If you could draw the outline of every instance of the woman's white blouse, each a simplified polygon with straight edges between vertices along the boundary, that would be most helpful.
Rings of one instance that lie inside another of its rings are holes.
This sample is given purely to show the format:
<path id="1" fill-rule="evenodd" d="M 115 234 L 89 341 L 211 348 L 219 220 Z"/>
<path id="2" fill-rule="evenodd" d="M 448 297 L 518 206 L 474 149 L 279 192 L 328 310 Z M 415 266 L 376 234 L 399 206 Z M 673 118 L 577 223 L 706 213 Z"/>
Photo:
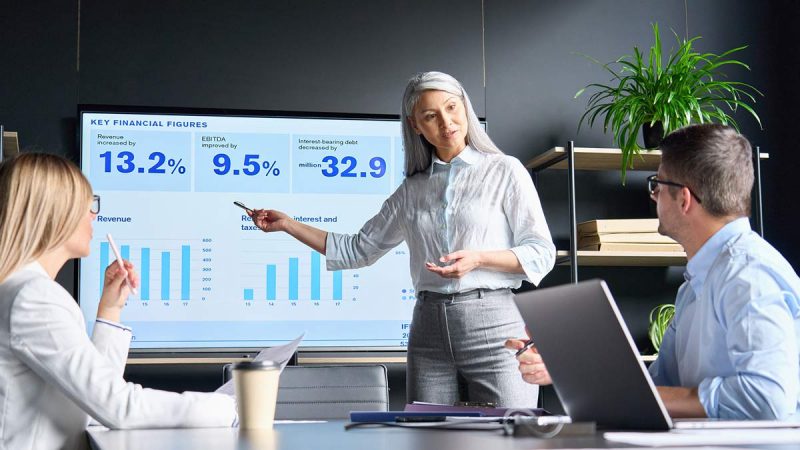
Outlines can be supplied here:
<path id="1" fill-rule="evenodd" d="M 125 382 L 123 377 L 131 336 L 130 329 L 113 322 L 98 320 L 90 341 L 80 309 L 69 293 L 49 277 L 41 265 L 35 262 L 23 267 L 0 284 L 0 449 L 27 449 L 86 448 L 85 430 L 90 416 L 109 428 L 155 428 L 231 426 L 235 417 L 235 403 L 231 396 L 219 394 L 185 392 L 181 394 L 143 388 L 139 385 Z"/>
<path id="2" fill-rule="evenodd" d="M 463 292 L 478 288 L 518 288 L 525 279 L 536 285 L 552 269 L 555 259 L 555 248 L 542 209 L 538 195 L 528 172 L 516 158 L 507 155 L 481 153 L 468 146 L 448 164 L 434 157 L 430 169 L 406 179 L 384 204 L 378 214 L 368 221 L 356 235 L 328 233 L 326 244 L 327 270 L 354 268 L 370 265 L 404 240 L 410 249 L 410 273 L 416 290 L 449 293 Z M 439 257 L 460 250 L 512 250 L 525 272 L 520 274 L 481 269 L 473 270 L 460 279 L 444 278 L 425 269 L 425 262 L 439 263 Z"/>

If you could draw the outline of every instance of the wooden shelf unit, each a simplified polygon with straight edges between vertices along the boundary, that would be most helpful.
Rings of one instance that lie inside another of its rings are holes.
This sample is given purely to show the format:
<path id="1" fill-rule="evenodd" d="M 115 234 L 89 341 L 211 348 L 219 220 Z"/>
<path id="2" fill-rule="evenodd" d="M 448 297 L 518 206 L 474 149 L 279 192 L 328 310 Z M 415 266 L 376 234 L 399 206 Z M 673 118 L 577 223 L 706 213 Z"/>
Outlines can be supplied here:
<path id="1" fill-rule="evenodd" d="M 672 266 L 685 265 L 687 261 L 685 253 L 681 252 L 632 252 L 610 251 L 589 251 L 579 250 L 577 254 L 579 266 L 648 266 L 652 267 L 661 266 Z M 566 265 L 570 264 L 569 252 L 565 250 L 558 250 L 556 258 L 556 263 L 560 265 Z"/>
<path id="2" fill-rule="evenodd" d="M 577 241 L 577 222 L 575 208 L 575 187 L 574 174 L 576 170 L 593 170 L 597 171 L 620 170 L 622 153 L 620 149 L 612 148 L 575 147 L 571 140 L 566 147 L 553 147 L 529 160 L 525 165 L 534 175 L 546 169 L 554 169 L 567 170 L 569 177 L 569 202 L 571 231 L 570 240 L 572 247 Z M 556 264 L 570 265 L 572 273 L 571 277 L 573 282 L 578 282 L 577 266 L 672 266 L 685 265 L 687 261 L 684 253 L 662 252 L 619 252 L 597 251 L 579 251 L 571 250 L 558 250 Z M 761 191 L 760 160 L 768 159 L 770 154 L 760 152 L 757 146 L 753 152 L 759 156 L 757 160 L 754 156 L 755 182 L 755 218 L 758 232 L 763 236 L 763 229 Z M 661 158 L 661 150 L 642 150 L 638 156 L 633 157 L 633 166 L 629 171 L 657 171 Z M 577 260 L 575 264 L 571 263 L 573 258 Z"/>
<path id="3" fill-rule="evenodd" d="M 600 148 L 574 147 L 575 170 L 620 170 L 622 150 L 613 148 Z M 530 170 L 538 171 L 548 168 L 567 170 L 566 147 L 554 147 L 529 160 L 525 166 Z M 661 157 L 661 150 L 642 150 L 639 156 L 633 157 L 633 168 L 627 170 L 657 172 Z M 769 153 L 759 153 L 761 159 L 769 159 Z"/>
<path id="4" fill-rule="evenodd" d="M 19 151 L 19 143 L 18 132 L 10 131 L 4 131 L 2 126 L 0 126 L 0 131 L 2 131 L 2 142 L 0 142 L 0 159 L 8 158 L 16 155 Z"/>

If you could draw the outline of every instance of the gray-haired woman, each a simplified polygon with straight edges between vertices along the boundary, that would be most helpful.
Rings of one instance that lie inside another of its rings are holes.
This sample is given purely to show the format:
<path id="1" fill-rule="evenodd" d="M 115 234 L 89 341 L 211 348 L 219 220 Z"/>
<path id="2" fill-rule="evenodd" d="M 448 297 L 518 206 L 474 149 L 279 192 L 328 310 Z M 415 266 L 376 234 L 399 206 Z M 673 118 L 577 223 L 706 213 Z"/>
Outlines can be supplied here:
<path id="1" fill-rule="evenodd" d="M 285 214 L 274 210 L 257 210 L 252 214 L 254 224 L 265 232 L 284 231 L 326 256 L 328 270 L 356 268 L 372 264 L 391 249 L 405 240 L 410 250 L 410 271 L 417 294 L 408 348 L 407 400 L 451 404 L 458 401 L 488 402 L 507 407 L 531 407 L 536 405 L 538 387 L 525 384 L 518 375 L 516 359 L 503 346 L 506 337 L 524 335 L 524 326 L 513 302 L 512 288 L 519 287 L 523 279 L 536 284 L 554 267 L 555 250 L 532 179 L 518 160 L 503 154 L 485 133 L 461 84 L 452 76 L 438 72 L 423 72 L 411 78 L 403 96 L 402 115 L 406 178 L 373 218 L 355 235 L 329 233 L 294 220 Z"/>

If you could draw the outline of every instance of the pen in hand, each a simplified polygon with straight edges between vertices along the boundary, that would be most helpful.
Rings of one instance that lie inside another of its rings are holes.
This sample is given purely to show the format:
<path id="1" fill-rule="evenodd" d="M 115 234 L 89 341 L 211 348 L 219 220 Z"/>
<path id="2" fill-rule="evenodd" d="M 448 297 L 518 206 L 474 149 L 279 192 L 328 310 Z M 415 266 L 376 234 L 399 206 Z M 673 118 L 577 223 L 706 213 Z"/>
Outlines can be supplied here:
<path id="1" fill-rule="evenodd" d="M 530 338 L 524 345 L 523 347 L 516 351 L 515 356 L 515 357 L 519 357 L 520 356 L 534 345 L 533 341 Z"/>
<path id="2" fill-rule="evenodd" d="M 125 267 L 123 263 L 123 259 L 110 233 L 109 232 L 106 236 L 109 244 L 116 258 L 116 261 L 121 270 L 126 271 Z M 128 279 L 126 274 L 124 282 L 128 286 L 130 290 L 133 295 L 138 295 L 137 291 L 131 284 Z"/>

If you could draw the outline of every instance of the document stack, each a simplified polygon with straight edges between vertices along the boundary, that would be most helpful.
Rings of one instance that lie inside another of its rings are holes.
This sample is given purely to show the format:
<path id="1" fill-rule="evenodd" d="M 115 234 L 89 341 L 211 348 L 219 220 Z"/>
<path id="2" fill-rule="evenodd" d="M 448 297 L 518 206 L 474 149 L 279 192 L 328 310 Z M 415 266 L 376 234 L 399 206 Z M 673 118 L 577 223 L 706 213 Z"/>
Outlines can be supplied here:
<path id="1" fill-rule="evenodd" d="M 658 233 L 658 219 L 608 219 L 604 220 L 592 220 L 578 224 L 578 250 L 628 252 L 671 252 L 680 253 L 684 252 L 683 247 L 671 238 Z"/>

